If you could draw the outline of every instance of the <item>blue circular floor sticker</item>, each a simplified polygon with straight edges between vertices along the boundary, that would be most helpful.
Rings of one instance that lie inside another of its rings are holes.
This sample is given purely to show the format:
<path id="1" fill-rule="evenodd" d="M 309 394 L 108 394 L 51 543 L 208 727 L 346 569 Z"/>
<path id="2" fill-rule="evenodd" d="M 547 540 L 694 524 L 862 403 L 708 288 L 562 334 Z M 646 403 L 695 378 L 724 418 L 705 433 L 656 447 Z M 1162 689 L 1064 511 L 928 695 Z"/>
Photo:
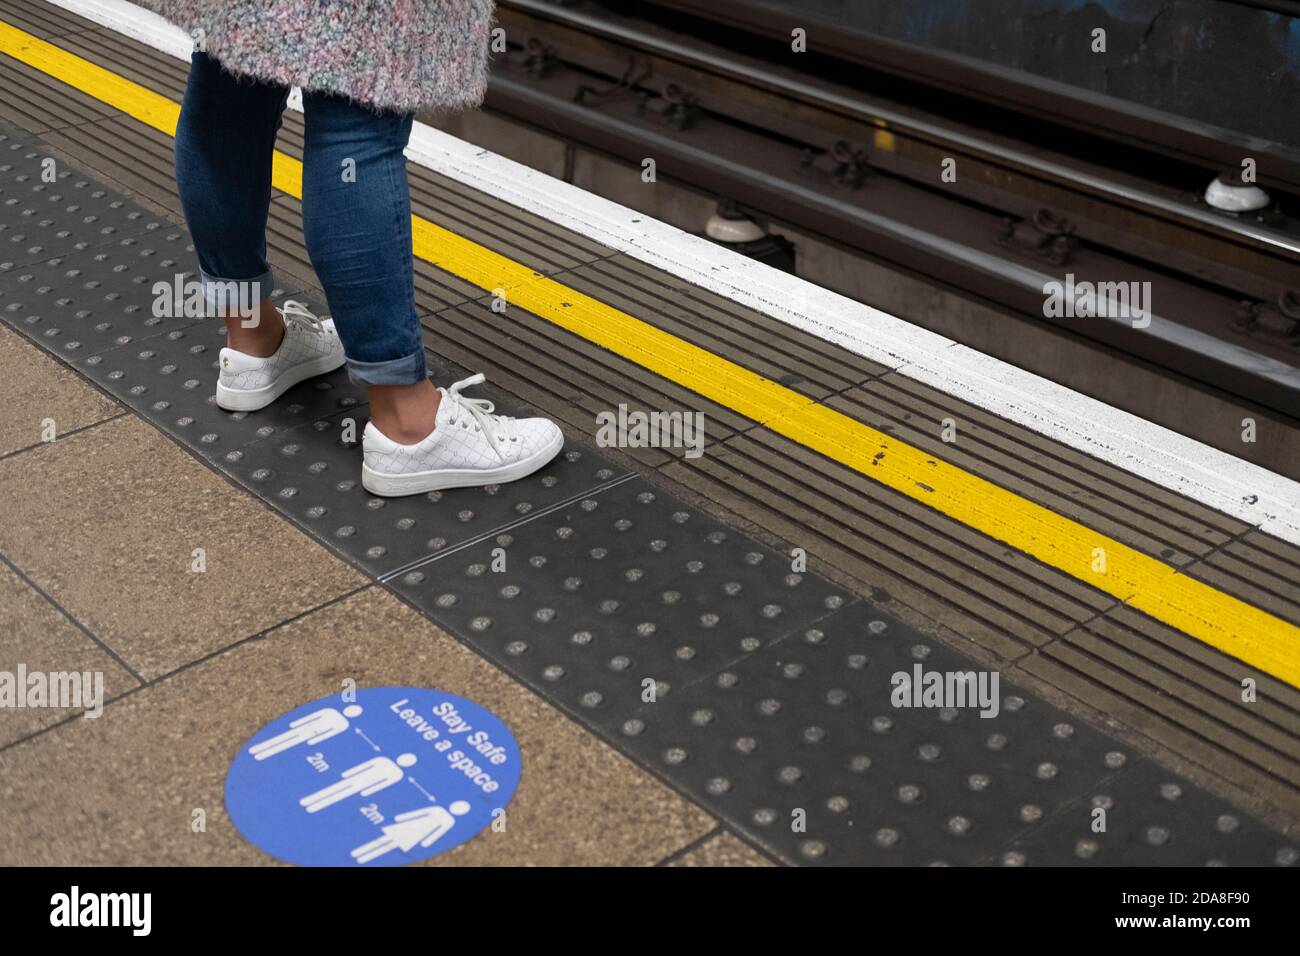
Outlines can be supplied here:
<path id="1" fill-rule="evenodd" d="M 521 775 L 518 747 L 508 728 L 493 714 L 473 702 L 439 691 L 407 686 L 359 689 L 352 701 L 333 694 L 281 715 L 245 744 L 231 766 L 225 782 L 225 808 L 239 831 L 256 846 L 283 861 L 312 866 L 393 866 L 425 859 L 461 844 L 489 826 L 510 801 Z"/>

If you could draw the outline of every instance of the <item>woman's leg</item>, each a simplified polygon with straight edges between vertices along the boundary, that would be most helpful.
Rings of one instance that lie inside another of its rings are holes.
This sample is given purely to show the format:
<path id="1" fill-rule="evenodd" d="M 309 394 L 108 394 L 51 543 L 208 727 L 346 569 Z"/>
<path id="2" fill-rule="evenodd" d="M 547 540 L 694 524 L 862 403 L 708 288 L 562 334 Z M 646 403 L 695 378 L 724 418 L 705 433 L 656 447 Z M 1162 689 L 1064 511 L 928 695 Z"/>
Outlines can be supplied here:
<path id="1" fill-rule="evenodd" d="M 440 393 L 429 380 L 414 298 L 410 200 L 404 154 L 413 121 L 411 115 L 374 111 L 337 96 L 310 93 L 303 98 L 306 121 L 303 196 L 304 230 L 308 252 L 322 285 L 347 357 L 351 379 L 368 387 L 372 423 L 389 438 L 404 444 L 417 443 L 435 429 Z"/>
<path id="2" fill-rule="evenodd" d="M 226 320 L 229 347 L 250 356 L 269 356 L 276 352 L 284 335 L 284 323 L 267 298 L 275 283 L 266 259 L 266 229 L 271 191 L 271 166 L 276 136 L 289 90 L 281 86 L 238 79 L 225 72 L 218 62 L 201 52 L 194 53 L 175 139 L 175 164 L 179 193 L 198 257 L 208 308 Z"/>
<path id="3" fill-rule="evenodd" d="M 303 195 L 304 230 L 309 253 L 325 292 L 353 380 L 367 385 L 371 416 L 362 437 L 362 486 L 374 494 L 389 496 L 423 493 L 444 488 L 497 484 L 525 477 L 552 460 L 563 447 L 563 434 L 555 424 L 543 418 L 516 419 L 494 413 L 492 402 L 463 395 L 461 390 L 483 382 L 483 375 L 472 376 L 443 391 L 428 380 L 419 320 L 415 309 L 410 198 L 403 152 L 411 132 L 412 116 L 375 112 L 337 97 L 314 94 L 303 97 L 306 120 Z"/>

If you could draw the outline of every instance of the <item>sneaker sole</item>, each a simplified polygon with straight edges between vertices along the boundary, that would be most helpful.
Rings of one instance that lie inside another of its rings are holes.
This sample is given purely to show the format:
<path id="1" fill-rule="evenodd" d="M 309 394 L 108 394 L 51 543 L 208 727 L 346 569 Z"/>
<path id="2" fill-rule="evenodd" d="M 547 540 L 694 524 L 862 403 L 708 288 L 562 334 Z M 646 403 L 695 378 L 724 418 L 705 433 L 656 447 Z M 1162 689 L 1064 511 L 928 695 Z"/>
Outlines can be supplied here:
<path id="1" fill-rule="evenodd" d="M 502 484 L 522 479 L 542 468 L 556 457 L 564 446 L 564 438 L 561 432 L 550 445 L 526 459 L 492 469 L 443 469 L 398 475 L 375 472 L 362 464 L 362 485 L 369 492 L 380 497 L 398 497 L 460 487 L 478 487 L 493 484 Z"/>
<path id="2" fill-rule="evenodd" d="M 218 382 L 216 390 L 216 404 L 226 411 L 254 411 L 266 407 L 293 386 L 307 379 L 331 372 L 345 365 L 346 358 L 323 357 L 308 363 L 301 364 L 287 371 L 269 385 L 258 389 L 233 389 Z"/>

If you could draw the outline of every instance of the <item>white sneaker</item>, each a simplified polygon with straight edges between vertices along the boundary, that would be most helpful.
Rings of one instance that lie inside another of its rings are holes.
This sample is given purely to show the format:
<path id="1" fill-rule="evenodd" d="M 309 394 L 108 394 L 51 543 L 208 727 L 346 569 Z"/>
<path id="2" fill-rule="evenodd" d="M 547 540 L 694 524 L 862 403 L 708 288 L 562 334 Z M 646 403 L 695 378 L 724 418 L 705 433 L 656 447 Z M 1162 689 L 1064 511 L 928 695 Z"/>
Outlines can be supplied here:
<path id="1" fill-rule="evenodd" d="M 471 487 L 510 482 L 530 475 L 554 459 L 563 447 L 563 434 L 556 424 L 545 418 L 519 419 L 493 414 L 494 406 L 490 401 L 463 397 L 461 389 L 485 382 L 481 373 L 453 384 L 449 390 L 439 389 L 442 396 L 433 433 L 418 443 L 405 445 L 392 441 L 369 422 L 363 433 L 362 487 L 379 496 L 399 496 L 457 487 Z"/>
<path id="2" fill-rule="evenodd" d="M 283 340 L 275 353 L 266 357 L 255 357 L 226 347 L 220 351 L 220 370 L 216 393 L 217 406 L 230 411 L 251 411 L 265 407 L 294 385 L 306 379 L 333 371 L 344 364 L 345 356 L 332 319 L 318 319 L 300 302 L 289 300 L 278 310 L 284 319 L 285 331 Z"/>

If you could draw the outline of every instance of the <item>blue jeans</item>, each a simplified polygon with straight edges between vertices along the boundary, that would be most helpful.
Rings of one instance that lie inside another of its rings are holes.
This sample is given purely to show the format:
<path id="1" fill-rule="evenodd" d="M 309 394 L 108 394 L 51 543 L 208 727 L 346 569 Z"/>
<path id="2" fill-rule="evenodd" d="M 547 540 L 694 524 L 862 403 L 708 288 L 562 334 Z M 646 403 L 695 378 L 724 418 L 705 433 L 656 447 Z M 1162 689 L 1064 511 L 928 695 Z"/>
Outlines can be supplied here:
<path id="1" fill-rule="evenodd" d="M 418 383 L 428 376 L 414 297 L 410 201 L 403 151 L 410 137 L 412 115 L 377 112 L 338 96 L 304 93 L 305 128 L 302 194 L 303 227 L 308 253 L 319 278 L 346 355 L 351 380 L 365 385 L 398 385 Z M 272 156 L 289 88 L 236 78 L 203 52 L 194 52 L 175 140 L 175 167 L 180 198 L 197 253 L 205 296 L 211 308 L 219 308 L 224 290 L 261 289 L 251 300 L 266 296 L 275 285 L 267 257 L 266 230 L 272 186 Z"/>

